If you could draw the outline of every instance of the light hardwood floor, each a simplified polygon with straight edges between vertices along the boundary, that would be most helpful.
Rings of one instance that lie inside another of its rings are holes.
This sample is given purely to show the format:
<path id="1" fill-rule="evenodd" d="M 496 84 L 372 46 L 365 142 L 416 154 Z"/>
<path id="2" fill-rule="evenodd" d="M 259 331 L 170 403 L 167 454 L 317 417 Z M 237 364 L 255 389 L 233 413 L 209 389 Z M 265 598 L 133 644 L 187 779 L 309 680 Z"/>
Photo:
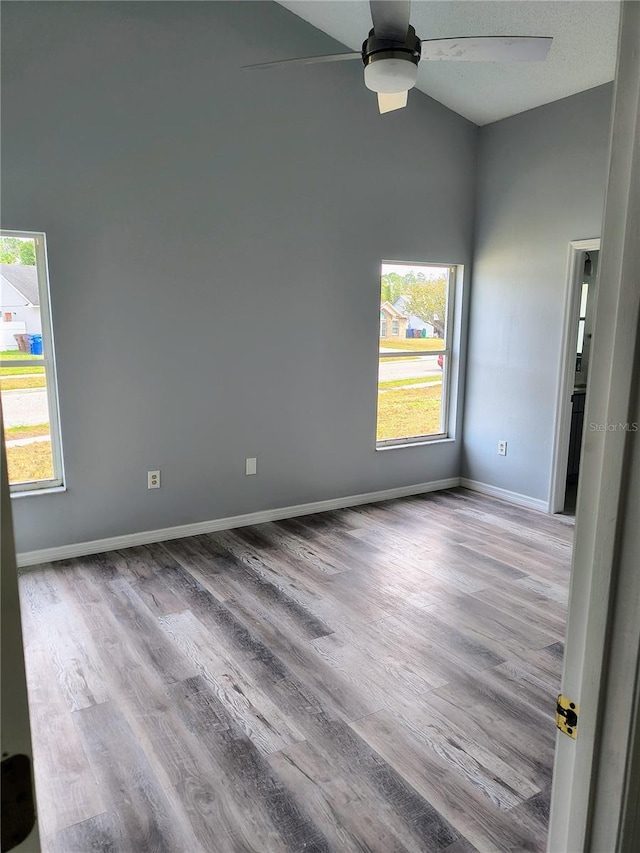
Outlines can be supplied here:
<path id="1" fill-rule="evenodd" d="M 44 565 L 20 576 L 40 825 L 45 853 L 230 853 L 292 851 L 350 853 L 544 851 L 555 732 L 552 712 L 560 678 L 573 527 L 572 519 L 531 512 L 460 489 Z"/>

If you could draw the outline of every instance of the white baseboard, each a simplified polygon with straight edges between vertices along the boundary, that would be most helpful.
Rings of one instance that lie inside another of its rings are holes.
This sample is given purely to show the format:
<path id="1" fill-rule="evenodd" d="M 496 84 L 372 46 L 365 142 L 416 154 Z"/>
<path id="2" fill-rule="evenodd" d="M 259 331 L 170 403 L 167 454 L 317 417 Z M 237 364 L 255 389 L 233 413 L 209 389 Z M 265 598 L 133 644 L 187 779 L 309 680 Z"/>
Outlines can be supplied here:
<path id="1" fill-rule="evenodd" d="M 507 490 L 481 482 L 464 478 L 460 478 L 460 486 L 467 489 L 490 496 L 521 506 L 547 513 L 549 512 L 549 506 L 548 502 L 541 499 L 536 499 L 529 496 Z"/>
<path id="2" fill-rule="evenodd" d="M 461 484 L 458 477 L 400 487 L 370 493 L 325 500 L 183 525 L 168 528 L 146 531 L 21 553 L 17 554 L 17 563 L 20 568 L 141 545 L 149 544 L 240 527 L 376 502 L 456 487 Z"/>

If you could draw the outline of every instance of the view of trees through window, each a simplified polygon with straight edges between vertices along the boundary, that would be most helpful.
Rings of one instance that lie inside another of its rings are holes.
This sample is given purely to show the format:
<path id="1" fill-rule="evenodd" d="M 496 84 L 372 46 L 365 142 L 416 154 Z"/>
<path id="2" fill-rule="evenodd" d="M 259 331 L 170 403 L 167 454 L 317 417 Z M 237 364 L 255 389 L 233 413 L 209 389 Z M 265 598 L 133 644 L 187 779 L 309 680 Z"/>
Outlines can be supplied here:
<path id="1" fill-rule="evenodd" d="M 398 443 L 446 434 L 446 401 L 442 391 L 447 386 L 448 351 L 448 326 L 450 281 L 453 270 L 449 267 L 416 264 L 384 263 L 381 270 L 381 300 L 380 305 L 377 440 L 379 444 Z"/>
<path id="2" fill-rule="evenodd" d="M 50 483 L 56 479 L 54 456 L 52 448 L 50 411 L 52 403 L 51 390 L 55 395 L 55 389 L 47 389 L 47 354 L 43 337 L 43 323 L 40 284 L 37 265 L 36 237 L 15 236 L 5 233 L 0 236 L 0 381 L 9 481 L 14 488 L 36 483 Z"/>

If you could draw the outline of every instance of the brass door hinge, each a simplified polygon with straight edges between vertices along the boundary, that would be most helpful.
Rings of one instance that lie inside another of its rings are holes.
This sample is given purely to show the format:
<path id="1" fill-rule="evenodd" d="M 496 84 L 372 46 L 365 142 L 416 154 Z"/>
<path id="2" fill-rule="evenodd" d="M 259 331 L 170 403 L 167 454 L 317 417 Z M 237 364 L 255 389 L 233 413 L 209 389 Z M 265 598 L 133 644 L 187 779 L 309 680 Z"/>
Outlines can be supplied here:
<path id="1" fill-rule="evenodd" d="M 578 715 L 579 709 L 577 704 L 564 695 L 560 694 L 557 698 L 556 713 L 556 726 L 562 731 L 573 739 L 577 739 Z"/>

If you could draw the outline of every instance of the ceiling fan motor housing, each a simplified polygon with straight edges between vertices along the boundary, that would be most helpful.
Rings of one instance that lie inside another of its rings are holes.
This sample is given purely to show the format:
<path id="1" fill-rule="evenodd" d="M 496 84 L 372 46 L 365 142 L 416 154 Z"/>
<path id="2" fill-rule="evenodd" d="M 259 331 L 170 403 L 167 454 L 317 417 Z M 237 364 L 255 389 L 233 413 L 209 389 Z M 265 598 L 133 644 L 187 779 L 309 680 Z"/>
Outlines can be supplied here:
<path id="1" fill-rule="evenodd" d="M 421 54 L 421 41 L 417 38 L 413 27 L 409 26 L 406 38 L 402 41 L 376 38 L 374 28 L 370 31 L 369 36 L 362 46 L 362 58 L 365 71 L 365 84 L 369 89 L 378 93 L 395 93 L 409 90 L 415 85 L 417 78 L 417 68 Z"/>

